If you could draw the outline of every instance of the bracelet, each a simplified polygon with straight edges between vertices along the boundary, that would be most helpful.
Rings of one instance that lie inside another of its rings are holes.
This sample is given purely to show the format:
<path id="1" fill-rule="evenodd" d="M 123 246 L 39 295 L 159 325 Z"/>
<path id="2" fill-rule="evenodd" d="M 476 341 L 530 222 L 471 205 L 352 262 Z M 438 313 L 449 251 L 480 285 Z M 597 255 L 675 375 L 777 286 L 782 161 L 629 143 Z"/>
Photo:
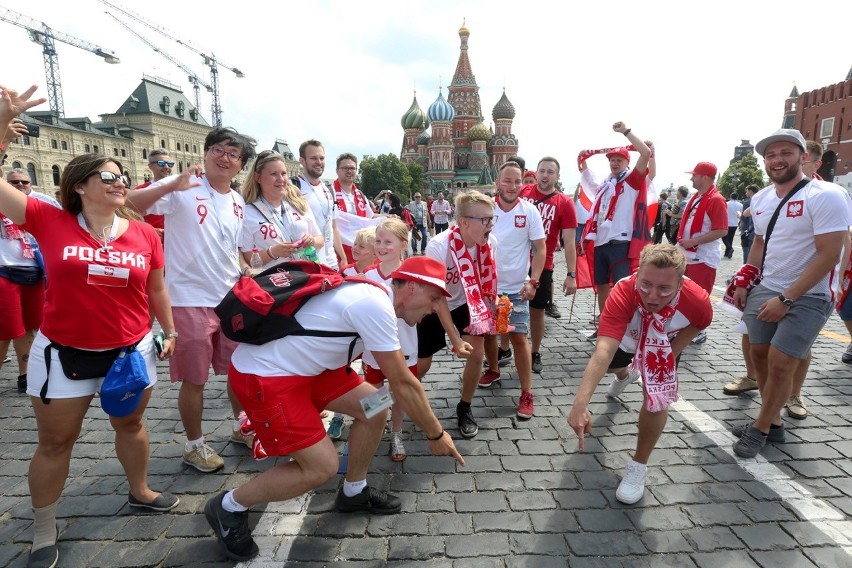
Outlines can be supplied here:
<path id="1" fill-rule="evenodd" d="M 623 133 L 624 136 L 628 136 L 631 133 L 632 129 L 628 128 Z"/>
<path id="2" fill-rule="evenodd" d="M 444 436 L 445 432 L 443 428 L 438 436 L 433 438 L 428 436 L 429 435 L 426 436 L 428 441 L 437 441 L 441 439 Z"/>
<path id="3" fill-rule="evenodd" d="M 277 256 L 273 255 L 272 250 L 272 248 L 276 245 L 271 245 L 273 246 L 268 247 L 266 251 L 269 257 L 275 260 L 281 259 L 280 258 L 280 256 Z"/>

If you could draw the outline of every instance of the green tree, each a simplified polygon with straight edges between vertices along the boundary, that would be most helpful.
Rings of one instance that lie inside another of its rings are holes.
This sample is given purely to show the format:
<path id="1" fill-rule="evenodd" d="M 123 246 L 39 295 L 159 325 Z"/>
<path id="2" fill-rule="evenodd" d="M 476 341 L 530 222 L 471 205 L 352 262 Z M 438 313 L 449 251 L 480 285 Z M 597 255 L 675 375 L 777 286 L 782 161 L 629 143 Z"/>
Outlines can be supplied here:
<path id="1" fill-rule="evenodd" d="M 754 155 L 746 155 L 726 169 L 719 180 L 717 187 L 720 193 L 726 197 L 730 197 L 731 193 L 735 191 L 739 194 L 741 199 L 745 193 L 745 187 L 751 184 L 755 184 L 762 188 L 767 185 L 763 172 L 758 164 L 757 159 Z"/>
<path id="2" fill-rule="evenodd" d="M 426 183 L 423 167 L 419 164 L 412 162 L 406 164 L 411 179 L 410 188 L 410 192 L 422 191 Z"/>
<path id="3" fill-rule="evenodd" d="M 403 163 L 394 154 L 383 154 L 376 157 L 366 155 L 362 158 L 360 166 L 361 174 L 361 180 L 360 187 L 370 198 L 374 198 L 380 191 L 388 189 L 402 197 L 408 197 L 412 189 L 412 176 L 407 165 Z"/>

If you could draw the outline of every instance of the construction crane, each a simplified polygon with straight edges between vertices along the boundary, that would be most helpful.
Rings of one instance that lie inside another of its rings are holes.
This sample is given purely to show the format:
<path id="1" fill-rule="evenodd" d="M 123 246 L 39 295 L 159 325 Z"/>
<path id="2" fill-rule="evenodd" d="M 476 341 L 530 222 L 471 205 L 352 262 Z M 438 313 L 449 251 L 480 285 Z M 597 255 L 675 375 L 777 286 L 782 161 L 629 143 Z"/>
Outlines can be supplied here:
<path id="1" fill-rule="evenodd" d="M 186 41 L 179 38 L 174 34 L 146 20 L 141 16 L 107 0 L 98 0 L 103 4 L 119 12 L 163 36 L 176 42 L 201 56 L 204 64 L 210 69 L 213 101 L 212 106 L 213 125 L 218 127 L 222 126 L 222 110 L 220 101 L 219 80 L 219 64 L 232 72 L 239 78 L 245 77 L 244 73 L 236 67 L 228 65 L 217 59 L 215 55 L 205 52 Z"/>
<path id="2" fill-rule="evenodd" d="M 42 46 L 43 51 L 49 104 L 52 112 L 56 113 L 59 117 L 64 117 L 64 107 L 57 54 L 54 41 L 59 41 L 88 51 L 102 57 L 107 63 L 114 64 L 120 63 L 119 58 L 113 52 L 70 35 L 51 29 L 47 24 L 35 20 L 9 9 L 0 7 L 0 19 L 23 28 L 27 30 L 30 40 Z"/>
<path id="3" fill-rule="evenodd" d="M 149 40 L 111 12 L 107 11 L 105 13 L 155 51 L 182 70 L 187 73 L 189 82 L 193 85 L 195 100 L 195 108 L 200 110 L 200 87 L 204 86 L 208 92 L 213 92 L 213 87 L 200 78 L 187 66 L 174 58 Z"/>

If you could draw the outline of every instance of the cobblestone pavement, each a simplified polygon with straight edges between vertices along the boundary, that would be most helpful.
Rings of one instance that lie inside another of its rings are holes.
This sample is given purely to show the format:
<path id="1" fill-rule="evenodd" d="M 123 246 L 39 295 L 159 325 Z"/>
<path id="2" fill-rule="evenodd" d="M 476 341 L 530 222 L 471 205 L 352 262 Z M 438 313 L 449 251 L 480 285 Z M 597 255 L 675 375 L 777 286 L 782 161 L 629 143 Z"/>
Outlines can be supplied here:
<path id="1" fill-rule="evenodd" d="M 760 398 L 754 393 L 732 398 L 722 393 L 721 385 L 741 374 L 740 335 L 731 331 L 734 318 L 718 310 L 705 345 L 688 347 L 680 365 L 681 397 L 651 458 L 646 496 L 637 505 L 625 506 L 615 501 L 614 492 L 635 443 L 637 413 L 642 399 L 639 386 L 632 384 L 618 400 L 605 399 L 606 377 L 591 403 L 595 426 L 582 454 L 564 419 L 593 345 L 584 338 L 591 330 L 593 295 L 587 290 L 579 292 L 571 314 L 571 298 L 558 298 L 562 319 L 548 319 L 543 350 L 544 371 L 534 378 L 536 417 L 523 423 L 514 416 L 520 389 L 512 366 L 506 368 L 500 386 L 478 392 L 473 408 L 481 430 L 473 440 L 458 440 L 454 415 L 462 363 L 443 353 L 425 382 L 433 405 L 468 462 L 465 467 L 428 455 L 423 434 L 406 424 L 407 461 L 391 462 L 386 438 L 373 462 L 369 483 L 401 495 L 404 512 L 389 517 L 335 513 L 332 502 L 341 479 L 336 478 L 307 497 L 254 511 L 250 519 L 262 555 L 246 566 L 331 566 L 538 567 L 559 566 L 836 567 L 852 565 L 852 414 L 852 368 L 839 362 L 849 337 L 835 315 L 813 347 L 813 362 L 804 391 L 811 415 L 802 421 L 787 419 L 787 443 L 766 446 L 758 460 L 737 460 L 731 452 L 730 426 L 756 416 Z M 229 444 L 229 410 L 222 377 L 214 378 L 208 390 L 204 425 L 209 442 L 226 458 L 223 472 L 200 474 L 181 465 L 182 428 L 176 408 L 176 394 L 164 367 L 146 416 L 151 438 L 151 487 L 181 495 L 181 505 L 169 514 L 132 513 L 127 506 L 127 484 L 115 455 L 107 419 L 95 402 L 74 451 L 69 479 L 59 505 L 61 566 L 235 566 L 222 557 L 201 511 L 207 496 L 235 486 L 275 463 L 253 461 L 245 447 Z M 15 362 L 0 371 L 0 566 L 24 566 L 30 546 L 32 519 L 26 477 L 36 438 L 30 402 L 15 391 Z M 721 287 L 740 262 L 724 260 L 716 284 Z M 564 263 L 557 266 L 557 283 L 564 277 Z"/>

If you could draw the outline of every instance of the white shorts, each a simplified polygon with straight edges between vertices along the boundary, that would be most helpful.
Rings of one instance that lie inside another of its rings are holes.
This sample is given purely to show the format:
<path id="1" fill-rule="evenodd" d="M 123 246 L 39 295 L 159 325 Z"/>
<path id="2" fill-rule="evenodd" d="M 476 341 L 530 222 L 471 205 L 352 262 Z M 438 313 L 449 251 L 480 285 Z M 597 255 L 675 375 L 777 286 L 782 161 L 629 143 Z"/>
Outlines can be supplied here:
<path id="1" fill-rule="evenodd" d="M 104 378 L 100 378 L 80 380 L 71 380 L 65 375 L 56 349 L 50 349 L 51 363 L 47 399 L 64 399 L 90 396 L 99 391 Z M 39 397 L 46 378 L 46 367 L 44 359 L 44 350 L 51 341 L 39 331 L 34 339 L 30 352 L 27 377 L 27 395 Z M 152 334 L 150 330 L 140 341 L 137 348 L 145 360 L 151 387 L 157 382 L 156 365 L 156 357 Z"/>

